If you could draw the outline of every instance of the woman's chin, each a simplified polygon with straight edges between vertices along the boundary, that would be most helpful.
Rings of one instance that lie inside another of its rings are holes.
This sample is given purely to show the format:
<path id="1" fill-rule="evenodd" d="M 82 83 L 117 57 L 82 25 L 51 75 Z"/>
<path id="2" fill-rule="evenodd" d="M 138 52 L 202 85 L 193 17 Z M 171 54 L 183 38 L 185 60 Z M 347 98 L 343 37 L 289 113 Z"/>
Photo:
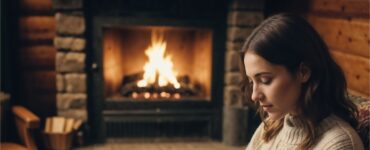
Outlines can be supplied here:
<path id="1" fill-rule="evenodd" d="M 284 117 L 286 115 L 284 113 L 270 112 L 268 114 L 268 119 L 272 121 L 277 120 L 278 120 Z"/>

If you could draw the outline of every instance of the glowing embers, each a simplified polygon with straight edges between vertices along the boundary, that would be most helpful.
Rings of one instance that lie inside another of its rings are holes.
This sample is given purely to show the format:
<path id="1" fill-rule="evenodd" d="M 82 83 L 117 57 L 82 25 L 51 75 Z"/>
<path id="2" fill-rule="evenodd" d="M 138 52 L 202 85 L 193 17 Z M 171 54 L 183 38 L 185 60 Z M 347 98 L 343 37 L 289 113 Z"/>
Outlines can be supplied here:
<path id="1" fill-rule="evenodd" d="M 126 97 L 137 99 L 178 99 L 189 96 L 198 96 L 202 90 L 200 84 L 191 84 L 188 76 L 177 77 L 177 72 L 173 69 L 174 65 L 171 60 L 171 56 L 166 56 L 166 48 L 167 44 L 164 38 L 164 32 L 159 30 L 154 30 L 151 34 L 151 45 L 145 50 L 145 54 L 148 58 L 148 60 L 145 64 L 143 68 L 143 72 L 124 76 L 121 90 L 121 94 Z"/>

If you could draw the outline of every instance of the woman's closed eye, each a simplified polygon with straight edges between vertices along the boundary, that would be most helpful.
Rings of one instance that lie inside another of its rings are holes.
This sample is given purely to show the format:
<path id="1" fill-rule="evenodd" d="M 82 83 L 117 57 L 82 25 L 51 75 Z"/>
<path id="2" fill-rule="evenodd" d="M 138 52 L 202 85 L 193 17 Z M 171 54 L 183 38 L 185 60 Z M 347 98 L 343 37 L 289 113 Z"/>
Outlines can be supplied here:
<path id="1" fill-rule="evenodd" d="M 269 77 L 260 77 L 260 79 L 259 79 L 261 83 L 267 85 L 271 83 L 272 79 Z"/>
<path id="2" fill-rule="evenodd" d="M 267 77 L 261 77 L 255 82 L 263 84 L 268 85 L 271 83 L 272 79 L 273 78 Z M 253 81 L 252 79 L 248 79 L 249 86 L 253 87 L 254 82 Z"/>

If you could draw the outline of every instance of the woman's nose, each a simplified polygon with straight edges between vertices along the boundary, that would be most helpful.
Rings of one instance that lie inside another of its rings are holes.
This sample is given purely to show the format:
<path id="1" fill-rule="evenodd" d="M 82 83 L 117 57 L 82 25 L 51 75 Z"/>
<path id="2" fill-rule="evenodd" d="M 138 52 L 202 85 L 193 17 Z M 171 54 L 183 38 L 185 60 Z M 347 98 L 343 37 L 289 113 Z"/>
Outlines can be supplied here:
<path id="1" fill-rule="evenodd" d="M 257 95 L 255 91 L 252 91 L 252 94 L 251 99 L 256 102 L 259 100 Z"/>
<path id="2" fill-rule="evenodd" d="M 254 86 L 253 85 L 252 92 L 251 99 L 256 102 L 261 100 L 262 99 L 262 95 L 261 91 L 260 91 Z"/>

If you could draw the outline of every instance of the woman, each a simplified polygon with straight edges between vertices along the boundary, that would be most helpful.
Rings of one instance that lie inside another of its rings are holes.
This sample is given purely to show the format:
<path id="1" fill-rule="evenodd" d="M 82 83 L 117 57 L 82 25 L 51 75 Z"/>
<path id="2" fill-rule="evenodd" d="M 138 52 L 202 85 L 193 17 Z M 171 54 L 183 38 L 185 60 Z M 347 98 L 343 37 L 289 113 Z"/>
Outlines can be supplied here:
<path id="1" fill-rule="evenodd" d="M 241 55 L 244 66 L 242 70 L 245 75 L 244 80 L 246 93 L 257 106 L 260 115 L 263 121 L 254 134 L 246 150 L 269 149 L 313 149 L 322 150 L 331 149 L 360 150 L 364 149 L 362 142 L 358 135 L 354 129 L 357 124 L 357 110 L 354 104 L 345 97 L 347 97 L 345 77 L 341 69 L 331 57 L 327 47 L 316 31 L 303 18 L 289 14 L 280 14 L 271 17 L 262 22 L 251 34 L 246 41 L 243 47 Z"/>

